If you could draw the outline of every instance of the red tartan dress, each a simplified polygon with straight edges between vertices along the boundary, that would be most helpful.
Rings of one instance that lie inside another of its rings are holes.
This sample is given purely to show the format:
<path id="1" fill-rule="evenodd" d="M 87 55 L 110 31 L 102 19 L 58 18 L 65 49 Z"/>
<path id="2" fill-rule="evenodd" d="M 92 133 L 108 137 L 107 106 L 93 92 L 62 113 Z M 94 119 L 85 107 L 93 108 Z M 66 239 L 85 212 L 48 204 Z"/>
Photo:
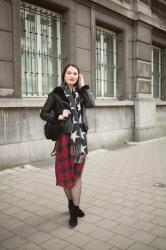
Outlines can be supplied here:
<path id="1" fill-rule="evenodd" d="M 81 177 L 83 170 L 85 162 L 85 157 L 83 162 L 78 164 L 74 163 L 75 159 L 74 156 L 71 155 L 71 150 L 70 135 L 66 134 L 62 134 L 62 135 L 58 140 L 56 143 L 56 150 L 55 169 L 56 181 L 56 185 L 59 186 L 68 188 L 72 188 L 74 186 L 76 181 Z"/>

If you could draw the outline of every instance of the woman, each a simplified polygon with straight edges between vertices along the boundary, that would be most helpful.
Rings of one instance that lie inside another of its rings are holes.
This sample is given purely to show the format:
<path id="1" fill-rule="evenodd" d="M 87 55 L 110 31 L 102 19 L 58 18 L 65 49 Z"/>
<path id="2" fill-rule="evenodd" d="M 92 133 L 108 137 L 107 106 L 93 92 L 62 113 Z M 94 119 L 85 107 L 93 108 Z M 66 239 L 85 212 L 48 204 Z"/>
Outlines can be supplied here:
<path id="1" fill-rule="evenodd" d="M 73 64 L 69 64 L 64 69 L 62 76 L 62 84 L 54 89 L 49 95 L 40 115 L 43 120 L 58 124 L 62 127 L 62 131 L 56 143 L 56 158 L 55 163 L 56 185 L 63 187 L 65 193 L 68 199 L 68 206 L 70 215 L 69 224 L 71 227 L 75 227 L 78 223 L 77 217 L 83 217 L 85 214 L 79 207 L 81 192 L 82 183 L 81 178 L 86 158 L 86 154 L 88 153 L 87 146 L 87 134 L 88 128 L 86 112 L 86 108 L 94 107 L 94 101 L 89 90 L 89 86 L 85 84 L 83 75 L 79 73 L 79 68 Z"/>

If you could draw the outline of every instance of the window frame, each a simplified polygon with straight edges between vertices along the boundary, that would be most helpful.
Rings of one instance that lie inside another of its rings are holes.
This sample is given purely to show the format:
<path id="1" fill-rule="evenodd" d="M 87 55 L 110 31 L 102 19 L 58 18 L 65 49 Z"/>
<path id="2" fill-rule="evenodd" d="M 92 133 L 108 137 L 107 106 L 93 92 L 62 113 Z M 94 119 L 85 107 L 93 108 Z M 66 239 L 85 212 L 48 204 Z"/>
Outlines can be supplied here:
<path id="1" fill-rule="evenodd" d="M 161 77 L 162 79 L 161 63 L 161 52 L 162 48 L 158 46 L 153 45 L 152 48 L 152 61 L 151 68 L 152 76 L 152 80 L 151 89 L 152 97 L 156 99 L 161 99 L 161 79 L 162 81 Z M 159 83 L 158 90 L 159 94 L 156 98 L 154 95 L 154 76 L 153 71 L 154 73 L 153 69 L 154 71 L 154 49 L 157 49 L 159 52 L 159 60 L 158 64 L 159 66 Z"/>
<path id="2" fill-rule="evenodd" d="M 44 81 L 43 74 L 44 76 L 43 70 L 42 68 L 44 64 L 42 61 L 42 57 L 38 56 L 37 57 L 37 72 L 34 71 L 34 75 L 35 73 L 37 77 L 36 83 L 37 81 L 37 89 L 36 94 L 33 90 L 33 85 L 32 89 L 32 93 L 28 93 L 28 91 L 23 91 L 23 73 L 25 77 L 26 69 L 25 67 L 25 72 L 23 72 L 22 55 L 21 56 L 21 95 L 23 98 L 34 97 L 34 98 L 39 97 L 43 97 L 47 96 L 50 91 L 55 87 L 54 82 L 58 85 L 61 81 L 61 76 L 63 65 L 65 58 L 63 55 L 64 54 L 63 35 L 63 27 L 59 27 L 64 23 L 62 15 L 56 11 L 51 11 L 45 8 L 36 5 L 23 2 L 21 2 L 20 10 L 20 14 L 21 16 L 21 11 L 26 11 L 26 8 L 31 8 L 34 10 L 35 7 L 35 11 L 34 15 L 37 19 L 35 21 L 35 26 L 38 25 L 39 21 L 41 22 L 42 16 L 46 19 L 46 14 L 50 19 L 55 17 L 55 23 L 56 29 L 57 29 L 55 34 L 56 38 L 55 37 L 56 43 L 56 49 L 57 51 L 54 57 L 55 63 L 57 67 L 57 72 L 50 74 L 50 76 L 58 79 L 57 81 L 53 80 L 52 81 L 52 85 L 46 84 L 45 87 L 49 88 L 48 89 L 47 91 L 44 91 Z M 37 51 L 36 54 L 41 51 L 42 45 L 42 36 L 40 38 L 38 34 L 35 39 L 38 40 L 39 50 L 37 47 Z M 49 77 L 48 71 L 47 69 L 46 79 L 47 77 L 46 82 L 48 81 L 48 75 Z M 50 37 L 47 38 L 52 39 L 51 34 L 53 33 L 50 33 Z M 42 25 L 40 22 L 40 27 L 42 30 Z M 26 22 L 24 18 L 24 20 L 24 25 Z M 42 13 L 46 13 L 44 16 Z M 26 36 L 24 42 L 26 42 Z M 50 18 L 49 14 L 52 15 Z M 21 50 L 23 50 L 22 47 L 21 45 Z M 52 42 L 52 47 L 53 45 L 53 40 Z M 26 56 L 26 51 L 25 53 L 25 58 Z M 47 56 L 46 54 L 47 58 L 48 60 L 48 54 Z M 24 83 L 25 85 L 28 83 Z M 38 13 L 40 12 L 41 14 Z M 22 37 L 22 32 L 21 35 Z"/>
<path id="3" fill-rule="evenodd" d="M 95 57 L 96 65 L 96 99 L 100 100 L 101 99 L 105 99 L 103 100 L 110 99 L 116 99 L 117 95 L 117 86 L 118 78 L 117 80 L 118 68 L 118 32 L 116 32 L 111 29 L 106 29 L 100 25 L 96 25 L 96 37 L 95 42 L 96 46 Z M 112 41 L 113 45 L 112 50 L 110 54 L 113 54 L 112 62 L 110 67 L 114 68 L 113 69 L 113 80 L 110 80 L 110 82 L 113 82 L 113 95 L 107 96 L 105 93 L 109 90 L 104 89 L 108 89 L 108 85 L 109 79 L 108 81 L 107 76 L 108 72 L 107 69 L 104 69 L 104 65 L 106 68 L 108 64 L 106 61 L 107 59 L 106 57 L 108 53 L 108 49 L 105 49 L 105 47 L 108 44 L 104 42 L 104 39 L 109 37 L 113 36 Z M 97 89 L 99 88 L 97 84 L 99 83 L 97 81 L 101 81 L 100 88 L 100 92 L 99 96 L 98 93 Z M 98 47 L 97 38 L 97 33 L 99 34 L 100 38 L 99 46 Z M 98 56 L 98 52 L 99 50 L 103 52 L 99 54 L 101 55 L 99 56 Z M 97 71 L 100 66 L 101 68 L 101 69 L 100 73 L 98 71 Z M 99 63 L 98 62 L 98 57 L 101 59 Z M 98 78 L 98 77 L 99 73 L 101 78 Z M 105 33 L 106 35 L 103 34 Z"/>

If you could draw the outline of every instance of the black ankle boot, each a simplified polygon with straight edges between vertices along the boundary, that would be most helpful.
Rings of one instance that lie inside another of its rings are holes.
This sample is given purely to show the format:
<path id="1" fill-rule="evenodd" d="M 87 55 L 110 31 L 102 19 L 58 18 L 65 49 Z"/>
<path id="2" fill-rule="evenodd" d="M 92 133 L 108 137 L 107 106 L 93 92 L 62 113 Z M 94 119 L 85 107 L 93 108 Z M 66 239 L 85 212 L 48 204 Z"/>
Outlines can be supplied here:
<path id="1" fill-rule="evenodd" d="M 75 206 L 76 208 L 77 213 L 77 217 L 84 217 L 85 215 L 85 213 L 78 207 L 80 206 Z M 69 199 L 69 203 L 68 205 L 69 211 L 71 207 L 74 206 L 72 198 L 70 201 Z"/>
<path id="2" fill-rule="evenodd" d="M 69 206 L 70 217 L 69 221 L 69 225 L 72 227 L 73 227 L 77 226 L 78 222 L 77 217 L 77 209 L 75 205 L 74 204 L 71 206 Z"/>
<path id="3" fill-rule="evenodd" d="M 76 206 L 77 212 L 77 217 L 84 217 L 85 215 L 85 213 L 78 207 L 80 206 Z"/>

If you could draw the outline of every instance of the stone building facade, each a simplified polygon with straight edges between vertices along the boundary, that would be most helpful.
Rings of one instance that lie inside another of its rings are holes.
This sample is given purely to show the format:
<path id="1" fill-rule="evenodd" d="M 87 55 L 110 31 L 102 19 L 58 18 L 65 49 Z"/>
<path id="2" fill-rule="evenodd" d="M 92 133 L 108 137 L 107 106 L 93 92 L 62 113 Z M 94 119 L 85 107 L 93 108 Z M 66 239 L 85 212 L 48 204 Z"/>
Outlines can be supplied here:
<path id="1" fill-rule="evenodd" d="M 46 99 L 48 92 L 60 83 L 61 70 L 65 64 L 71 62 L 78 65 L 93 93 L 96 105 L 94 109 L 88 110 L 89 126 L 89 134 L 88 138 L 90 149 L 95 149 L 121 143 L 125 141 L 140 141 L 152 139 L 166 135 L 166 2 L 162 0 L 59 0 L 29 0 L 25 1 L 15 0 L 0 0 L 0 7 L 0 166 L 22 164 L 47 158 L 53 146 L 53 142 L 45 140 L 43 132 L 43 122 L 39 117 L 40 110 Z"/>

